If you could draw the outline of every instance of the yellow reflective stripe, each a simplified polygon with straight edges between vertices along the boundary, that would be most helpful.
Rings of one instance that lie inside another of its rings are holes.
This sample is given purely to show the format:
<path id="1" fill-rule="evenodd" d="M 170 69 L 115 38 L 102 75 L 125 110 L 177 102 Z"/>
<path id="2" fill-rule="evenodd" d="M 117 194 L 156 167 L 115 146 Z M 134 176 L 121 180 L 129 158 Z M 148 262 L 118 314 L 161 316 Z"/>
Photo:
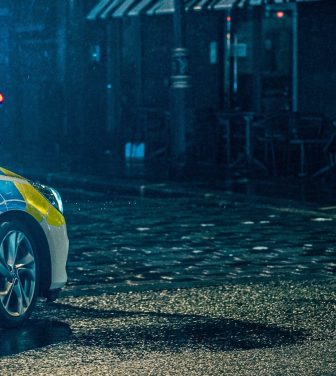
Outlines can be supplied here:
<path id="1" fill-rule="evenodd" d="M 15 185 L 21 194 L 26 203 L 27 207 L 26 206 L 26 211 L 34 217 L 39 223 L 42 219 L 46 217 L 48 213 L 49 205 L 48 201 L 37 191 L 28 183 L 14 182 Z"/>
<path id="2" fill-rule="evenodd" d="M 65 220 L 63 216 L 56 208 L 51 205 L 50 204 L 50 208 L 46 220 L 48 224 L 53 226 L 60 227 L 64 225 L 65 224 Z"/>
<path id="3" fill-rule="evenodd" d="M 26 211 L 30 214 L 40 223 L 45 217 L 47 224 L 54 226 L 59 227 L 65 224 L 65 220 L 63 216 L 57 209 L 52 206 L 46 198 L 31 185 L 29 183 L 13 182 L 21 194 L 26 203 Z"/>
<path id="4" fill-rule="evenodd" d="M 2 171 L 6 176 L 18 178 L 24 179 L 23 177 L 8 170 L 4 168 L 0 167 L 0 171 Z"/>

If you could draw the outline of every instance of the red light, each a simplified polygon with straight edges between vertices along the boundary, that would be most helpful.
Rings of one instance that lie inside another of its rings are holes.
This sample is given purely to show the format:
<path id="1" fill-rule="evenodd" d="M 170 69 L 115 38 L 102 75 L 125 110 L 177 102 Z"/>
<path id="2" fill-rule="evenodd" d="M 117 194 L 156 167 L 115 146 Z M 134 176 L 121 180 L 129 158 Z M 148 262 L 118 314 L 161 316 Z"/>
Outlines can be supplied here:
<path id="1" fill-rule="evenodd" d="M 3 94 L 1 92 L 0 95 L 0 104 L 2 104 L 4 102 L 5 98 Z"/>
<path id="2" fill-rule="evenodd" d="M 277 19 L 278 18 L 284 18 L 285 14 L 283 11 L 280 11 L 276 12 Z"/>
<path id="3" fill-rule="evenodd" d="M 226 18 L 227 22 L 231 22 L 231 16 L 229 16 Z"/>

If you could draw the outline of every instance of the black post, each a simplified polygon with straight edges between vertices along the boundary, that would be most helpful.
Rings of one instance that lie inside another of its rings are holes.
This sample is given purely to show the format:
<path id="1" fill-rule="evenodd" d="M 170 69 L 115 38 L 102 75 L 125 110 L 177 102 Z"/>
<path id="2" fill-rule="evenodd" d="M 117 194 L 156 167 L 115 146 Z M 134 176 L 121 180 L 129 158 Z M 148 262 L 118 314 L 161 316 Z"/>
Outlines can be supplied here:
<path id="1" fill-rule="evenodd" d="M 121 40 L 122 26 L 122 20 L 117 19 L 109 22 L 107 25 L 107 49 L 106 53 L 107 57 L 107 68 L 106 101 L 107 110 L 106 115 L 106 132 L 108 136 L 111 149 L 111 166 L 113 174 L 118 175 L 122 174 L 123 166 L 124 168 L 123 145 L 123 137 L 121 123 L 121 85 L 120 81 L 121 73 L 121 58 L 122 44 Z"/>
<path id="2" fill-rule="evenodd" d="M 226 14 L 225 24 L 224 31 L 224 63 L 223 86 L 224 102 L 223 104 L 224 110 L 229 111 L 231 108 L 231 100 L 232 76 L 231 78 L 232 72 L 232 22 L 231 11 L 229 10 Z"/>
<path id="3" fill-rule="evenodd" d="M 66 36 L 65 61 L 65 70 L 64 74 L 65 82 L 65 91 L 66 115 L 67 123 L 65 127 L 70 143 L 68 143 L 69 151 L 75 157 L 82 156 L 86 156 L 86 152 L 83 150 L 86 140 L 86 134 L 83 128 L 84 114 L 84 103 L 83 99 L 84 87 L 84 45 L 85 41 L 84 34 L 84 13 L 82 1 L 77 0 L 66 2 L 67 6 L 65 10 L 66 14 Z"/>
<path id="4" fill-rule="evenodd" d="M 254 73 L 253 78 L 253 98 L 252 107 L 254 112 L 260 112 L 262 108 L 262 76 L 261 78 L 262 70 L 263 41 L 262 16 L 262 11 L 261 7 L 253 7 L 252 13 L 253 27 L 253 69 Z"/>
<path id="5" fill-rule="evenodd" d="M 171 92 L 171 128 L 170 151 L 171 155 L 170 168 L 170 173 L 171 177 L 179 177 L 185 173 L 187 158 L 187 143 L 186 136 L 187 114 L 187 96 L 190 85 L 189 68 L 189 55 L 186 46 L 185 17 L 184 0 L 174 0 L 174 13 L 173 17 L 174 35 L 174 47 L 172 51 Z"/>
<path id="6" fill-rule="evenodd" d="M 56 72 L 57 80 L 60 86 L 61 93 L 61 97 L 64 98 L 66 94 L 66 73 L 67 51 L 67 6 L 66 2 L 62 1 L 57 1 L 57 25 L 56 36 L 57 40 L 56 61 Z M 68 116 L 67 105 L 67 100 L 62 101 L 63 108 L 62 121 L 60 125 L 60 129 L 61 137 L 64 141 L 68 136 L 69 131 L 68 126 L 69 126 L 67 116 Z"/>

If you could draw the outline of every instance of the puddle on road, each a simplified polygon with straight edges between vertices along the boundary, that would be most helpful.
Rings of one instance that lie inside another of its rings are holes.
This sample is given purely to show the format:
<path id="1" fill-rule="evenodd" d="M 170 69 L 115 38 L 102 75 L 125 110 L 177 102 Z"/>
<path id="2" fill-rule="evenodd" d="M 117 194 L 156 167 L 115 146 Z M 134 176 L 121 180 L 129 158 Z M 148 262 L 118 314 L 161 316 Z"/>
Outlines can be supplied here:
<path id="1" fill-rule="evenodd" d="M 71 336 L 72 332 L 68 324 L 62 322 L 51 320 L 38 320 L 30 319 L 26 325 L 21 328 L 15 329 L 0 329 L 0 357 L 2 357 L 17 354 L 22 352 L 39 348 L 65 341 Z"/>

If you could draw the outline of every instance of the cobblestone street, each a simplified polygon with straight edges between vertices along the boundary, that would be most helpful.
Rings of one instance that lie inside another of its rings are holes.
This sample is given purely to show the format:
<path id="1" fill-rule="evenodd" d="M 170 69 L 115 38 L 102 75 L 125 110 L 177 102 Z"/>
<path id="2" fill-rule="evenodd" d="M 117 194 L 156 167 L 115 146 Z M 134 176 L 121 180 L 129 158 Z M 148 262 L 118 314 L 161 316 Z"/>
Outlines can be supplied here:
<path id="1" fill-rule="evenodd" d="M 314 278 L 330 278 L 336 270 L 336 238 L 334 230 L 334 210 L 315 211 L 281 206 L 271 202 L 267 205 L 256 205 L 256 203 L 236 202 L 229 197 L 200 199 L 182 198 L 163 199 L 124 197 L 108 198 L 103 196 L 94 200 L 70 201 L 66 206 L 71 244 L 69 268 L 71 287 L 78 286 L 82 284 L 99 285 L 107 283 L 115 287 L 156 284 L 230 281 L 240 279 L 252 280 L 261 276 L 267 279 Z"/>
<path id="2" fill-rule="evenodd" d="M 1 330 L 0 369 L 2 375 L 89 375 L 234 375 L 332 375 L 336 373 L 335 352 L 335 238 L 334 232 L 335 208 L 295 204 L 268 199 L 267 203 L 256 200 L 242 200 L 233 195 L 169 198 L 164 199 L 107 195 L 88 191 L 70 190 L 63 192 L 71 247 L 68 267 L 69 283 L 60 299 L 53 303 L 40 302 L 30 322 L 21 330 Z"/>

